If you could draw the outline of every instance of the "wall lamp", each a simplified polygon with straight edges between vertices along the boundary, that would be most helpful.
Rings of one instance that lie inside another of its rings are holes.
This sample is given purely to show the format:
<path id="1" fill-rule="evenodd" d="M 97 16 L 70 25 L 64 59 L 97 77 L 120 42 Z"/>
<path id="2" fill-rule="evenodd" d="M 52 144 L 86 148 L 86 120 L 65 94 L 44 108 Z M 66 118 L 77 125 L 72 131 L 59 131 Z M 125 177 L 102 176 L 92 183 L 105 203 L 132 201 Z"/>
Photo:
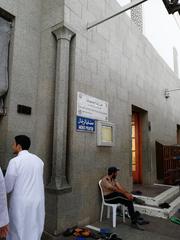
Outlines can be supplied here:
<path id="1" fill-rule="evenodd" d="M 164 95 L 167 100 L 170 96 L 170 92 L 179 91 L 180 89 L 180 88 L 176 88 L 178 89 L 173 89 L 171 90 L 165 89 Z"/>

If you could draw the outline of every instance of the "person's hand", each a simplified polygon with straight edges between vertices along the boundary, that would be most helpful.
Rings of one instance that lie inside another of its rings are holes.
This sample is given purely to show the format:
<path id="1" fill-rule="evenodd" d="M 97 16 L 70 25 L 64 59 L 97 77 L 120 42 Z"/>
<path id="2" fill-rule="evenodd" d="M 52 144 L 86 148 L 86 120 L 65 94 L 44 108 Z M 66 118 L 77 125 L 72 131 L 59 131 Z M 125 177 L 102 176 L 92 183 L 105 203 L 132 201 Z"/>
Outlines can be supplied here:
<path id="1" fill-rule="evenodd" d="M 128 199 L 128 200 L 132 201 L 133 199 L 133 195 L 129 193 L 126 194 L 126 195 Z"/>
<path id="2" fill-rule="evenodd" d="M 3 238 L 7 236 L 9 230 L 9 226 L 7 225 L 6 225 L 0 228 L 0 237 Z"/>

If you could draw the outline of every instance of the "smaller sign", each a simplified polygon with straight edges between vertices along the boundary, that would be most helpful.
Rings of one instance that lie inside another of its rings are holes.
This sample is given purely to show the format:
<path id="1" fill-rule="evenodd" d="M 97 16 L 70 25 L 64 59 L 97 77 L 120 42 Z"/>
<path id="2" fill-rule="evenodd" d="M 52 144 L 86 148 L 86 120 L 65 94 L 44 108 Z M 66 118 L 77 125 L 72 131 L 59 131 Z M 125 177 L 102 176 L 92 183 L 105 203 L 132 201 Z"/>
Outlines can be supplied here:
<path id="1" fill-rule="evenodd" d="M 94 132 L 95 132 L 95 120 L 91 119 L 78 116 L 76 118 L 76 130 L 79 131 Z"/>
<path id="2" fill-rule="evenodd" d="M 113 146 L 115 142 L 114 143 L 115 139 L 115 124 L 109 122 L 103 121 L 98 121 L 97 124 L 97 146 L 107 146 L 111 147 Z"/>

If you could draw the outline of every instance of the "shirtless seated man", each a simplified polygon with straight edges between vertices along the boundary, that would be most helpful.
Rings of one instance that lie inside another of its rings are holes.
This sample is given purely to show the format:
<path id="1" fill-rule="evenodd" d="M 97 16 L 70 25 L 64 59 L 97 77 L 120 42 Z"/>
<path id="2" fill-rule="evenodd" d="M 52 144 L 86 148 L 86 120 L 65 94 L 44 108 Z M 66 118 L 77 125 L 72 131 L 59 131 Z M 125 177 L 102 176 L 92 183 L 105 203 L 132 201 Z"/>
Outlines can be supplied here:
<path id="1" fill-rule="evenodd" d="M 131 193 L 130 193 L 124 189 L 124 187 L 120 185 L 120 184 L 116 179 L 119 169 L 115 167 L 109 167 L 108 170 L 108 175 L 104 176 L 102 179 L 101 185 L 102 187 L 105 202 L 108 203 L 114 204 L 119 203 L 124 205 L 128 208 L 128 212 L 130 216 L 131 220 L 131 226 L 137 229 L 142 230 L 137 224 L 137 218 L 136 214 L 134 210 L 133 200 L 134 198 Z"/>

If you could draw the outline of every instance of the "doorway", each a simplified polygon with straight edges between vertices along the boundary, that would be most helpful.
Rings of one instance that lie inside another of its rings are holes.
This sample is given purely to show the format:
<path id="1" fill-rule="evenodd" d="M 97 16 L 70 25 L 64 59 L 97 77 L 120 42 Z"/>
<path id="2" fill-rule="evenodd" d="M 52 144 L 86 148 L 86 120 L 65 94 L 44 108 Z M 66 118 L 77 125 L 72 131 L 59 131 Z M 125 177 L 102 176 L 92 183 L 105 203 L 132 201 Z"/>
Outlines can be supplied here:
<path id="1" fill-rule="evenodd" d="M 177 144 L 180 145 L 180 125 L 177 125 Z"/>
<path id="2" fill-rule="evenodd" d="M 142 130 L 140 113 L 138 112 L 134 112 L 133 110 L 132 115 L 131 125 L 132 131 L 131 130 L 132 134 L 132 167 L 133 183 L 140 184 L 142 183 Z"/>

